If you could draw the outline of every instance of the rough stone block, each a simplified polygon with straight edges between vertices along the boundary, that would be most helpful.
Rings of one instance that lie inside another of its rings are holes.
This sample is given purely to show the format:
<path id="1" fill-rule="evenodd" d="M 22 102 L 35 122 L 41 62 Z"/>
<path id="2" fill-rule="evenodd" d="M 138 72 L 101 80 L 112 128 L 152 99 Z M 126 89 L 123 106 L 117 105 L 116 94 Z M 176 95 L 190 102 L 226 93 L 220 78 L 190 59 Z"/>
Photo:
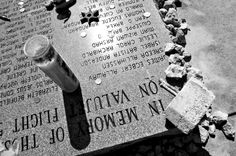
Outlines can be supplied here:
<path id="1" fill-rule="evenodd" d="M 184 133 L 188 134 L 200 121 L 207 111 L 215 97 L 213 93 L 206 88 L 202 82 L 195 78 L 191 78 L 185 85 L 179 93 L 171 102 L 167 108 L 165 112 L 166 116 L 166 118 L 170 121 L 178 128 Z"/>

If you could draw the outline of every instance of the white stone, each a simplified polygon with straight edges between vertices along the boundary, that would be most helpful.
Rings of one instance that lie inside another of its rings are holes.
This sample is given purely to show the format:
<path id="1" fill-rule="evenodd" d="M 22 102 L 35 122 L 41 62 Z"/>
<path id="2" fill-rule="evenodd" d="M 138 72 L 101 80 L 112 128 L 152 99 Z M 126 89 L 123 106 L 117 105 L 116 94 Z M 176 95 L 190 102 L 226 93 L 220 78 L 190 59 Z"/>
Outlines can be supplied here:
<path id="1" fill-rule="evenodd" d="M 209 124 L 209 130 L 208 131 L 210 135 L 215 135 L 214 132 L 215 134 L 216 128 L 215 124 L 211 124 L 210 126 Z"/>
<path id="2" fill-rule="evenodd" d="M 146 12 L 142 15 L 145 15 L 143 16 L 147 18 L 151 16 L 151 13 L 150 12 Z"/>
<path id="3" fill-rule="evenodd" d="M 102 82 L 103 81 L 99 78 L 95 80 L 95 83 L 98 85 L 100 85 Z"/>
<path id="4" fill-rule="evenodd" d="M 24 5 L 24 3 L 25 2 L 22 1 L 18 2 L 18 5 Z"/>
<path id="5" fill-rule="evenodd" d="M 115 7 L 116 6 L 112 4 L 111 6 L 110 4 L 110 9 L 114 9 Z"/>
<path id="6" fill-rule="evenodd" d="M 228 114 L 220 111 L 215 111 L 215 113 L 214 111 L 212 115 L 213 117 L 213 122 L 218 125 L 220 125 L 226 122 L 227 122 L 228 116 Z"/>
<path id="7" fill-rule="evenodd" d="M 209 121 L 207 119 L 203 119 L 200 123 L 201 126 L 205 128 L 208 128 L 209 126 Z"/>
<path id="8" fill-rule="evenodd" d="M 184 77 L 182 76 L 185 76 L 187 72 L 186 73 L 186 68 L 182 66 L 174 64 L 170 64 L 172 65 L 169 65 L 167 69 L 165 71 L 166 76 L 169 78 L 180 79 Z"/>
<path id="9" fill-rule="evenodd" d="M 168 59 L 169 63 L 173 64 L 182 65 L 184 63 L 183 58 L 184 57 L 182 57 L 178 54 L 173 54 L 171 55 L 170 55 Z"/>
<path id="10" fill-rule="evenodd" d="M 188 26 L 188 24 L 186 23 L 181 23 L 179 30 L 180 29 L 184 29 L 182 30 L 189 29 Z"/>
<path id="11" fill-rule="evenodd" d="M 201 140 L 201 143 L 204 144 L 206 143 L 209 137 L 209 133 L 208 130 L 207 130 L 203 127 L 199 125 L 200 126 L 198 126 Z"/>
<path id="12" fill-rule="evenodd" d="M 87 35 L 87 33 L 85 32 L 81 32 L 80 36 L 83 38 L 85 38 Z"/>
<path id="13" fill-rule="evenodd" d="M 22 8 L 19 10 L 22 14 L 25 10 L 25 8 Z"/>
<path id="14" fill-rule="evenodd" d="M 222 126 L 222 130 L 225 135 L 228 139 L 233 140 L 235 139 L 235 130 L 232 125 L 228 122 L 226 124 Z"/>
<path id="15" fill-rule="evenodd" d="M 166 43 L 165 46 L 164 52 L 166 53 L 170 53 L 171 51 L 175 49 L 175 44 L 173 43 Z"/>

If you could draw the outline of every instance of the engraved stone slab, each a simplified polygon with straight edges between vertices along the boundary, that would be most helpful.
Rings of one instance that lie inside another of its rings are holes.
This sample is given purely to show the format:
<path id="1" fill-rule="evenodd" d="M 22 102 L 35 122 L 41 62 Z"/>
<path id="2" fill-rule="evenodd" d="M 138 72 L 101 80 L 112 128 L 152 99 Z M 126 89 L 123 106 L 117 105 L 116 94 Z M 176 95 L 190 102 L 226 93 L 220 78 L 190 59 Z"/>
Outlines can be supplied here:
<path id="1" fill-rule="evenodd" d="M 0 21 L 0 107 L 0 140 L 8 147 L 12 144 L 19 143 L 20 155 L 69 155 L 94 154 L 102 150 L 129 142 L 155 135 L 161 135 L 166 132 L 164 110 L 173 97 L 158 85 L 159 78 L 163 78 L 168 62 L 163 51 L 164 44 L 170 42 L 167 31 L 159 15 L 154 3 L 146 0 L 105 0 L 101 1 L 95 0 L 77 0 L 76 4 L 70 8 L 71 16 L 68 21 L 58 20 L 56 10 L 46 11 L 43 6 L 44 1 L 40 0 L 28 1 L 24 4 L 25 11 L 21 14 L 16 2 L 4 0 L 0 2 L 1 12 L 11 18 L 11 22 Z M 25 41 L 34 34 L 40 34 L 47 35 L 55 48 L 74 73 L 80 82 L 80 87 L 73 93 L 69 94 L 62 91 L 56 84 L 34 65 L 30 59 L 24 56 L 22 49 Z M 93 12 L 99 10 L 99 22 L 92 22 L 90 28 L 87 22 L 83 24 L 79 21 L 83 18 L 81 12 Z"/>

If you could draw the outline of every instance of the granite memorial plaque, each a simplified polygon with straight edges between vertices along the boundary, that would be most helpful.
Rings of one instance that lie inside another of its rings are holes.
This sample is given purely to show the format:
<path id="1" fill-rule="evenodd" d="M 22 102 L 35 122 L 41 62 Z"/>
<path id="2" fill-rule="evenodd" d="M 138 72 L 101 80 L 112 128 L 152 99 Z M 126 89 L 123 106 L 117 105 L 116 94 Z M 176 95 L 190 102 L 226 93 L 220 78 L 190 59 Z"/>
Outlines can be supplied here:
<path id="1" fill-rule="evenodd" d="M 169 40 L 168 34 L 155 6 L 154 2 L 146 0 L 78 0 L 70 9 L 70 18 L 61 21 L 58 15 L 58 8 L 47 12 L 44 6 L 45 0 L 24 1 L 24 6 L 19 6 L 18 0 L 5 0 L 0 2 L 0 13 L 6 15 L 12 22 L 0 20 L 0 139 L 7 148 L 12 144 L 19 144 L 19 155 L 68 155 L 95 154 L 99 151 L 101 152 L 109 148 L 155 135 L 161 135 L 168 131 L 165 125 L 166 120 L 163 112 L 173 97 L 170 93 L 159 87 L 158 82 L 159 78 L 165 77 L 164 72 L 168 65 L 167 59 L 163 51 L 163 47 Z M 71 94 L 63 91 L 35 65 L 33 61 L 24 55 L 23 46 L 26 40 L 34 34 L 46 35 L 51 41 L 54 47 L 79 80 L 80 84 L 77 90 Z"/>

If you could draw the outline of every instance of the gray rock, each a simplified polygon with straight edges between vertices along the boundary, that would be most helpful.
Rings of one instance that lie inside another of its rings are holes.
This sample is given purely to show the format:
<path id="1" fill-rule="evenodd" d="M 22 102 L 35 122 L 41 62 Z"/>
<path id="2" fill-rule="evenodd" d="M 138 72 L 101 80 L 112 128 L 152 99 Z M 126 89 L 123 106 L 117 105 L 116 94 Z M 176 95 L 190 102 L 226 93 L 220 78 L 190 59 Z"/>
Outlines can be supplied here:
<path id="1" fill-rule="evenodd" d="M 190 62 L 192 57 L 191 53 L 187 52 L 183 52 L 183 54 L 184 58 L 183 58 L 186 62 Z"/>
<path id="2" fill-rule="evenodd" d="M 222 126 L 222 130 L 226 137 L 227 138 L 230 140 L 234 140 L 235 138 L 235 130 L 232 125 L 232 124 L 228 122 Z"/>
<path id="3" fill-rule="evenodd" d="M 170 78 L 179 79 L 183 78 L 187 73 L 186 68 L 182 66 L 174 64 L 170 64 L 172 65 L 169 65 L 167 69 L 165 71 L 166 77 Z"/>
<path id="4" fill-rule="evenodd" d="M 213 121 L 215 124 L 220 126 L 221 125 L 222 125 L 227 122 L 228 118 L 228 114 L 221 111 L 215 111 L 215 113 L 214 111 L 212 115 L 213 117 Z"/>
<path id="5" fill-rule="evenodd" d="M 200 125 L 206 129 L 210 128 L 209 127 L 209 123 L 210 124 L 209 120 L 206 119 L 208 118 L 204 118 L 200 121 Z"/>
<path id="6" fill-rule="evenodd" d="M 175 48 L 176 47 L 174 43 L 166 43 L 165 46 L 164 52 L 167 54 L 171 53 Z"/>
<path id="7" fill-rule="evenodd" d="M 191 68 L 187 68 L 187 76 L 188 80 L 193 77 L 201 81 L 203 81 L 203 78 L 202 73 L 199 69 L 192 67 Z"/>
<path id="8" fill-rule="evenodd" d="M 203 143 L 204 145 L 207 141 L 209 137 L 209 133 L 207 129 L 206 129 L 200 125 L 197 127 L 199 128 L 199 132 L 202 145 Z"/>
<path id="9" fill-rule="evenodd" d="M 167 24 L 171 24 L 176 27 L 180 27 L 180 21 L 178 19 L 178 15 L 176 9 L 172 8 L 170 8 L 167 13 L 164 19 L 162 20 Z"/>
<path id="10" fill-rule="evenodd" d="M 166 24 L 165 26 L 171 33 L 172 35 L 172 32 L 175 32 L 175 29 L 174 25 L 170 24 Z"/>
<path id="11" fill-rule="evenodd" d="M 173 54 L 171 55 L 170 55 L 168 59 L 170 64 L 173 64 L 180 65 L 180 66 L 184 64 L 184 62 L 183 57 L 178 54 Z"/>
<path id="12" fill-rule="evenodd" d="M 176 34 L 177 35 L 172 35 L 171 38 L 173 42 L 180 45 L 184 47 L 186 46 L 186 40 L 184 31 L 180 29 L 177 29 Z"/>
<path id="13" fill-rule="evenodd" d="M 215 136 L 216 127 L 215 124 L 210 124 L 209 126 L 209 130 L 208 131 L 210 136 Z"/>
<path id="14" fill-rule="evenodd" d="M 165 18 L 166 14 L 167 14 L 167 10 L 165 8 L 161 8 L 160 10 L 159 8 L 159 12 L 162 18 Z"/>
<path id="15" fill-rule="evenodd" d="M 166 0 L 164 3 L 163 8 L 166 8 L 164 9 L 169 10 L 171 8 L 176 8 L 175 1 L 176 0 Z"/>
<path id="16" fill-rule="evenodd" d="M 184 51 L 184 47 L 180 45 L 176 44 L 175 45 L 175 50 L 181 55 L 183 55 Z"/>
<path id="17" fill-rule="evenodd" d="M 187 23 L 185 22 L 183 23 L 181 23 L 179 29 L 183 30 L 184 34 L 187 35 L 188 31 L 190 30 Z"/>
<path id="18" fill-rule="evenodd" d="M 166 42 L 164 51 L 166 55 L 176 54 L 176 53 L 180 55 L 183 55 L 184 50 L 183 46 L 177 44 L 171 43 L 167 43 Z"/>

